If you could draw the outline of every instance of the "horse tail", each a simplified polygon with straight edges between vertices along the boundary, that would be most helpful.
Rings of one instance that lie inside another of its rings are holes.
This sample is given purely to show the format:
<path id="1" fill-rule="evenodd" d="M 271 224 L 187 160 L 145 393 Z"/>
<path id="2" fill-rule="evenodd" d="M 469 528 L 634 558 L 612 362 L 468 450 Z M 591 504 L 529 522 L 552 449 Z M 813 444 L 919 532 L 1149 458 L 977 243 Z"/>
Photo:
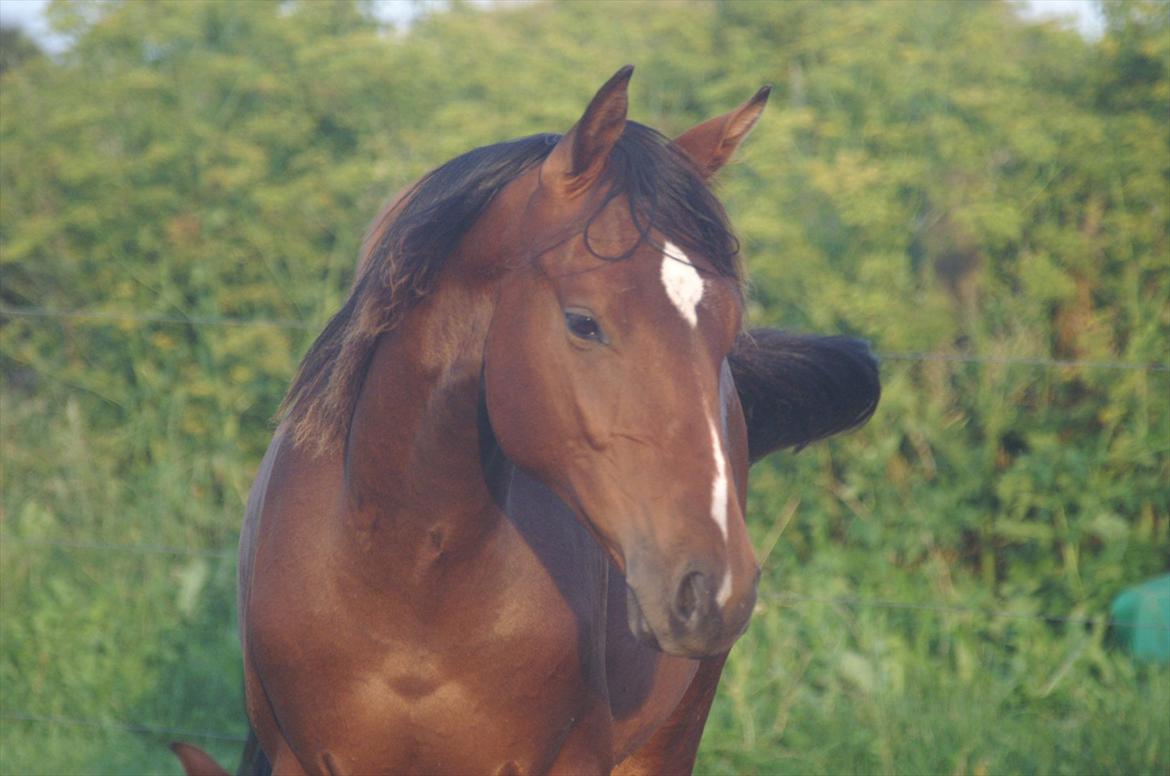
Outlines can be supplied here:
<path id="1" fill-rule="evenodd" d="M 253 727 L 249 725 L 248 735 L 236 776 L 272 776 L 272 766 L 261 746 Z"/>
<path id="2" fill-rule="evenodd" d="M 178 758 L 186 776 L 230 776 L 229 772 L 224 769 L 209 755 L 201 749 L 193 745 L 181 742 L 171 742 L 170 748 Z"/>
<path id="3" fill-rule="evenodd" d="M 845 337 L 795 334 L 773 329 L 754 329 L 740 335 L 729 357 L 729 363 L 745 417 L 748 433 L 749 459 L 753 462 L 778 449 L 789 448 L 799 449 L 812 442 L 856 428 L 869 420 L 878 405 L 881 391 L 879 365 L 866 342 Z"/>
<path id="4" fill-rule="evenodd" d="M 208 754 L 199 747 L 182 742 L 171 742 L 170 747 L 179 760 L 186 776 L 232 776 L 229 772 L 221 766 Z M 237 772 L 237 776 L 272 776 L 272 766 L 260 745 L 254 730 L 249 725 L 249 732 Z"/>

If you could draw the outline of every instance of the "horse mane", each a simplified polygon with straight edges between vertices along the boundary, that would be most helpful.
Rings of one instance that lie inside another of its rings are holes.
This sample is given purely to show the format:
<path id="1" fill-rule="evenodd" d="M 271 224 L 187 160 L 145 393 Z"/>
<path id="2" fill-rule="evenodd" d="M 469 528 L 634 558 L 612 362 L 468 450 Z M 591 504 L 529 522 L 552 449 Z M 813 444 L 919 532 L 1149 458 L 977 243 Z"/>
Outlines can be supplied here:
<path id="1" fill-rule="evenodd" d="M 433 290 L 447 258 L 502 188 L 547 158 L 561 136 L 553 134 L 539 134 L 472 150 L 432 170 L 380 213 L 364 239 L 358 274 L 345 303 L 330 320 L 305 355 L 278 412 L 277 420 L 291 425 L 294 441 L 320 454 L 339 449 L 348 434 L 352 415 L 379 336 L 395 329 L 416 304 Z M 613 150 L 601 184 L 608 187 L 602 203 L 586 223 L 584 236 L 587 248 L 599 258 L 609 260 L 627 259 L 654 231 L 710 260 L 716 274 L 742 287 L 739 246 L 721 204 L 707 186 L 693 162 L 663 134 L 630 120 Z M 612 256 L 595 253 L 588 236 L 594 217 L 618 196 L 625 196 L 640 239 L 623 254 Z"/>

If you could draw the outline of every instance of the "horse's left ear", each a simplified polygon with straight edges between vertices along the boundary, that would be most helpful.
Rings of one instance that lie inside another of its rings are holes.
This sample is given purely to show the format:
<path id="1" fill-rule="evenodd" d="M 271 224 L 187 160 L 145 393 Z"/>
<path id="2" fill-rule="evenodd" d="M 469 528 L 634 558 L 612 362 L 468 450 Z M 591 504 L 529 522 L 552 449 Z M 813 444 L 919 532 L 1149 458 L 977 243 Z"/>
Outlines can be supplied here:
<path id="1" fill-rule="evenodd" d="M 541 185 L 561 196 L 573 196 L 585 190 L 600 177 L 611 152 L 625 128 L 628 105 L 628 84 L 634 68 L 627 64 L 611 77 L 596 94 L 577 123 L 563 136 L 543 163 L 540 174 Z"/>
<path id="2" fill-rule="evenodd" d="M 699 169 L 704 178 L 709 179 L 727 162 L 755 125 L 765 108 L 771 89 L 769 84 L 759 89 L 753 97 L 733 111 L 699 124 L 675 138 L 674 142 L 689 156 Z"/>

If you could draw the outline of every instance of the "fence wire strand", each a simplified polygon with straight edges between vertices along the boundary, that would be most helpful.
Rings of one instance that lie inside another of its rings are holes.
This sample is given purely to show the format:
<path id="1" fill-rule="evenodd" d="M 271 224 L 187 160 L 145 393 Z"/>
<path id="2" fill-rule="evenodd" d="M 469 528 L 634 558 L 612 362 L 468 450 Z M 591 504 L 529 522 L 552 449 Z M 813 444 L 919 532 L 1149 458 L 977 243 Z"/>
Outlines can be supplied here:
<path id="1" fill-rule="evenodd" d="M 996 618 L 1021 619 L 1078 625 L 1122 625 L 1137 629 L 1170 630 L 1170 622 L 1163 625 L 1130 625 L 1107 618 L 1055 615 L 944 604 L 897 601 L 845 595 L 831 596 L 813 596 L 785 591 L 761 594 L 761 602 L 773 601 L 782 605 L 789 604 L 812 603 L 841 607 L 858 607 L 973 615 L 989 619 Z M 233 549 L 195 549 L 147 544 L 127 544 L 65 540 L 33 539 L 0 536 L 0 549 L 16 546 L 133 554 L 152 554 L 229 559 L 236 559 L 237 552 Z"/>
<path id="2" fill-rule="evenodd" d="M 130 554 L 153 554 L 192 557 L 233 558 L 237 555 L 235 550 L 186 548 L 151 544 L 130 544 L 92 541 L 35 539 L 0 536 L 0 549 L 6 549 L 11 546 L 86 550 Z"/>
<path id="3" fill-rule="evenodd" d="M 244 743 L 246 738 L 238 735 L 218 732 L 181 729 L 118 721 L 111 721 L 31 714 L 23 712 L 5 712 L 0 714 L 1 720 L 87 728 L 129 733 L 184 738 L 192 738 Z"/>
<path id="4" fill-rule="evenodd" d="M 788 592 L 762 594 L 761 599 L 784 603 L 814 603 L 828 606 L 870 608 L 931 612 L 945 614 L 968 614 L 990 619 L 1015 619 L 1088 626 L 1103 625 L 1110 627 L 1118 626 L 1139 630 L 1164 631 L 1170 632 L 1170 622 L 1162 624 L 1132 624 L 1115 620 L 1106 616 L 1086 617 L 1039 614 L 1027 612 L 969 607 L 958 605 L 896 601 L 844 595 L 836 596 L 813 596 Z"/>
<path id="5" fill-rule="evenodd" d="M 0 315 L 19 318 L 74 320 L 102 323 L 117 323 L 241 327 L 256 326 L 303 330 L 317 330 L 322 324 L 290 319 L 239 318 L 202 315 L 174 315 L 126 313 L 107 311 L 65 310 L 30 307 L 14 307 L 0 303 Z M 1170 372 L 1170 363 L 1156 362 L 1131 362 L 1115 360 L 1061 359 L 1038 357 L 993 356 L 965 353 L 907 352 L 878 352 L 878 357 L 884 361 L 968 363 L 1047 368 L 1060 368 Z"/>
<path id="6" fill-rule="evenodd" d="M 13 317 L 88 321 L 100 323 L 121 323 L 208 326 L 230 326 L 241 327 L 256 326 L 306 330 L 318 328 L 318 324 L 292 319 L 237 318 L 220 316 L 147 314 L 125 313 L 110 311 L 63 310 L 46 308 L 16 307 L 0 304 L 0 315 Z"/>

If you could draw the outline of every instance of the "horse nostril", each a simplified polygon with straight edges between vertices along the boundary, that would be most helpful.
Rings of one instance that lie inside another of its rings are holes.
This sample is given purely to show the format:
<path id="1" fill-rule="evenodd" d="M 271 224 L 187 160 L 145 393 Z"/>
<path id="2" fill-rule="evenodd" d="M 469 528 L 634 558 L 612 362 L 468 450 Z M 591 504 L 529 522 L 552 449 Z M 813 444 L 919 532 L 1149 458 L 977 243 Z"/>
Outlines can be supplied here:
<path id="1" fill-rule="evenodd" d="M 709 584 L 704 574 L 697 572 L 691 572 L 684 576 L 678 589 L 675 601 L 675 613 L 682 622 L 691 624 L 694 619 L 710 606 L 711 597 Z"/>

